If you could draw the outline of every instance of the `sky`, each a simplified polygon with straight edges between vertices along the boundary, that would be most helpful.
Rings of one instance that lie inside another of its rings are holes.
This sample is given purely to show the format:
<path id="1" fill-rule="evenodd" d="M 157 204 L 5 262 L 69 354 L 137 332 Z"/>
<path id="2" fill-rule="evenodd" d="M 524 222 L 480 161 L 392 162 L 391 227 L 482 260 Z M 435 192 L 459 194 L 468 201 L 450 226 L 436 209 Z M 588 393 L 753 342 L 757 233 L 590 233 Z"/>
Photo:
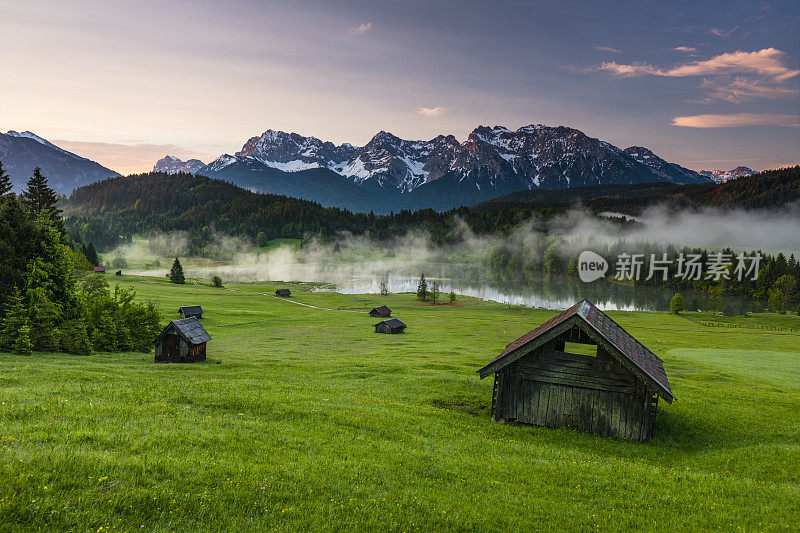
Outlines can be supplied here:
<path id="1" fill-rule="evenodd" d="M 463 141 L 477 125 L 501 125 L 513 129 L 536 123 L 571 126 L 620 147 L 645 146 L 664 158 L 696 170 L 748 166 L 757 170 L 800 162 L 800 3 L 796 1 L 582 2 L 560 1 L 290 1 L 75 1 L 0 0 L 0 130 L 30 130 L 62 147 L 124 173 L 149 170 L 157 159 L 167 154 L 209 162 L 221 154 L 238 152 L 247 139 L 271 128 L 361 146 L 382 129 L 406 139 L 427 139 L 450 133 Z"/>

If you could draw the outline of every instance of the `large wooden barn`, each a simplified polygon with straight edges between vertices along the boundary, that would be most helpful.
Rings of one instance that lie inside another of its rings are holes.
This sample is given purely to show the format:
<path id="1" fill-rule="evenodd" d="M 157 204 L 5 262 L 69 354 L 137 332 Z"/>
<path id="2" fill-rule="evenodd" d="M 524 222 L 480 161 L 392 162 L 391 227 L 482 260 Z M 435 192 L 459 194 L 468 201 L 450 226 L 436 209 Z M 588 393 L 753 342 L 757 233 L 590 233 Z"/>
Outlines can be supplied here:
<path id="1" fill-rule="evenodd" d="M 478 371 L 482 379 L 493 374 L 495 379 L 491 414 L 495 421 L 515 420 L 519 422 L 548 427 L 568 426 L 602 435 L 637 441 L 648 441 L 652 438 L 658 398 L 672 404 L 673 395 L 661 360 L 590 302 L 584 300 L 509 344 L 494 360 Z"/>
<path id="2" fill-rule="evenodd" d="M 154 341 L 155 347 L 155 362 L 180 363 L 190 363 L 206 360 L 206 343 L 212 339 L 196 317 L 190 318 L 172 321 Z"/>

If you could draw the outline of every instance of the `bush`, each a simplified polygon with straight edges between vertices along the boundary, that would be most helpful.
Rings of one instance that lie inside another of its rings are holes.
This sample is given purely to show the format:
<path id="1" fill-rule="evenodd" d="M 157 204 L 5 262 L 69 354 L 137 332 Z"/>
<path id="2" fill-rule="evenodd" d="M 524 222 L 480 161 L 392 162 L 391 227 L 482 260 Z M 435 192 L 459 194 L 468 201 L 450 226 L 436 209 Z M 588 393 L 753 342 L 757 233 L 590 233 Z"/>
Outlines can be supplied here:
<path id="1" fill-rule="evenodd" d="M 223 287 L 223 283 L 221 278 L 217 275 L 216 275 L 212 277 L 211 281 L 213 286 L 219 288 Z"/>
<path id="2" fill-rule="evenodd" d="M 449 301 L 451 304 L 455 302 L 456 300 L 456 295 L 455 293 L 451 291 L 449 294 Z"/>
<path id="3" fill-rule="evenodd" d="M 99 351 L 135 351 L 146 352 L 151 349 L 153 340 L 161 331 L 161 315 L 152 302 L 136 302 L 134 289 L 122 289 L 117 284 L 112 294 L 107 287 L 94 286 L 89 294 L 84 286 L 87 310 L 87 335 L 92 347 Z"/>
<path id="4" fill-rule="evenodd" d="M 670 311 L 676 315 L 685 310 L 684 301 L 680 293 L 676 293 L 673 297 L 670 302 Z"/>

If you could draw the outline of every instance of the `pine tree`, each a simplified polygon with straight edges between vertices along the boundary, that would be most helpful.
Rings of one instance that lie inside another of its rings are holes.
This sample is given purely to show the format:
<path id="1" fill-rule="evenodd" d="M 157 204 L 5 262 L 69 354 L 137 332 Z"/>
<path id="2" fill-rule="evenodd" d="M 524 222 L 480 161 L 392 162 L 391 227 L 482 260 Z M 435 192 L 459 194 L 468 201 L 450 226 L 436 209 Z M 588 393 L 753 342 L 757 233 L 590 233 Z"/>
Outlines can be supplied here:
<path id="1" fill-rule="evenodd" d="M 419 300 L 423 301 L 427 300 L 428 292 L 427 283 L 425 279 L 424 273 L 422 273 L 418 284 L 417 292 L 417 296 Z"/>
<path id="2" fill-rule="evenodd" d="M 19 333 L 12 348 L 13 353 L 21 355 L 30 355 L 32 351 L 32 345 L 30 337 L 31 328 L 27 324 L 19 328 Z"/>
<path id="3" fill-rule="evenodd" d="M 48 178 L 41 174 L 41 169 L 38 167 L 34 169 L 33 176 L 27 181 L 26 188 L 21 195 L 22 202 L 32 219 L 44 214 L 60 228 L 60 211 L 57 207 L 58 197 L 54 190 L 48 186 Z"/>
<path id="4" fill-rule="evenodd" d="M 438 282 L 434 280 L 431 286 L 430 294 L 432 301 L 433 304 L 436 305 L 440 292 Z"/>
<path id="5" fill-rule="evenodd" d="M 15 288 L 13 293 L 10 298 L 5 313 L 5 317 L 2 321 L 0 328 L 0 348 L 17 353 L 17 347 L 20 342 L 20 337 L 23 333 L 25 327 L 28 335 L 27 341 L 22 343 L 23 347 L 26 343 L 30 345 L 30 328 L 28 315 L 23 297 L 18 288 Z M 26 352 L 30 354 L 30 346 Z"/>
<path id="6" fill-rule="evenodd" d="M 179 284 L 185 284 L 185 279 L 184 274 L 181 263 L 177 257 L 176 257 L 171 269 L 170 274 L 170 279 L 172 283 Z"/>
<path id="7" fill-rule="evenodd" d="M 83 247 L 83 252 L 89 262 L 94 266 L 99 266 L 99 257 L 95 247 L 93 241 L 90 241 L 89 244 Z"/>
<path id="8" fill-rule="evenodd" d="M 4 196 L 10 192 L 12 188 L 12 184 L 10 180 L 10 176 L 5 172 L 3 168 L 2 161 L 0 161 L 0 196 Z"/>

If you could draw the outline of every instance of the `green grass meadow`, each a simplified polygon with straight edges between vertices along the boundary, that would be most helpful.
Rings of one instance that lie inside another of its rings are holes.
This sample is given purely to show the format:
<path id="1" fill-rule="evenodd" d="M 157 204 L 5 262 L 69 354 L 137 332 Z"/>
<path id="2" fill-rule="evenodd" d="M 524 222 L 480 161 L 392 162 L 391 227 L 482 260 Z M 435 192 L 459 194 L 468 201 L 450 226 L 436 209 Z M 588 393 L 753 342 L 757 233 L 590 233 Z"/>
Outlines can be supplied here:
<path id="1" fill-rule="evenodd" d="M 153 353 L 96 354 L 84 357 L 59 354 L 0 355 L 0 530 L 149 531 L 328 531 L 735 530 L 800 530 L 800 334 L 742 328 L 708 327 L 662 312 L 613 312 L 608 314 L 663 359 L 677 402 L 660 403 L 653 442 L 631 443 L 574 431 L 490 422 L 491 379 L 480 381 L 476 372 L 508 343 L 554 315 L 555 311 L 520 308 L 461 297 L 455 305 L 423 305 L 410 295 L 347 295 L 318 291 L 313 284 L 232 284 L 221 290 L 204 285 L 175 286 L 160 278 L 125 276 L 112 279 L 157 302 L 168 319 L 175 319 L 179 305 L 202 304 L 206 312 L 203 323 L 211 335 L 206 363 L 187 365 L 153 364 Z M 403 335 L 375 335 L 367 310 L 384 302 L 409 326 Z M 270 295 L 279 285 L 292 288 L 289 302 Z M 739 319 L 749 324 L 770 323 L 772 317 L 756 315 Z M 800 327 L 799 318 L 781 317 L 783 327 Z"/>

